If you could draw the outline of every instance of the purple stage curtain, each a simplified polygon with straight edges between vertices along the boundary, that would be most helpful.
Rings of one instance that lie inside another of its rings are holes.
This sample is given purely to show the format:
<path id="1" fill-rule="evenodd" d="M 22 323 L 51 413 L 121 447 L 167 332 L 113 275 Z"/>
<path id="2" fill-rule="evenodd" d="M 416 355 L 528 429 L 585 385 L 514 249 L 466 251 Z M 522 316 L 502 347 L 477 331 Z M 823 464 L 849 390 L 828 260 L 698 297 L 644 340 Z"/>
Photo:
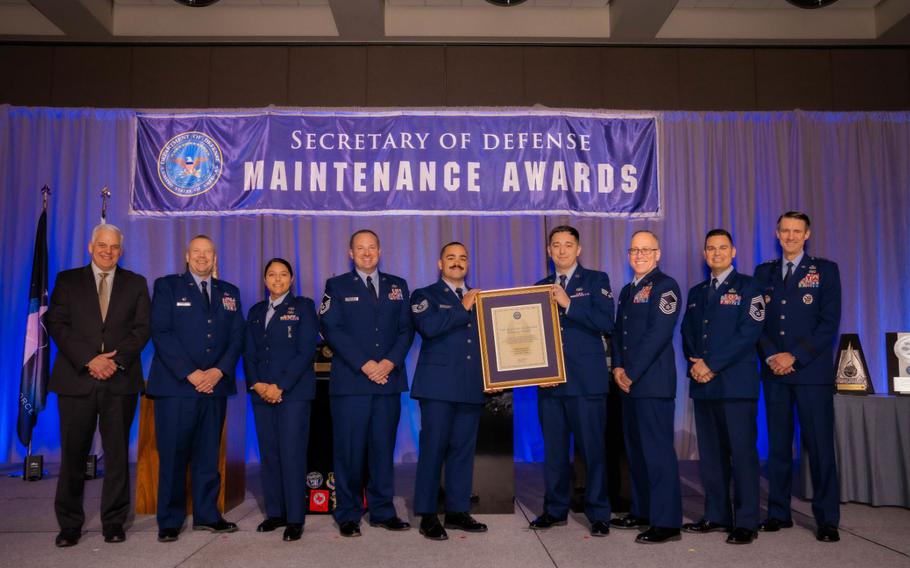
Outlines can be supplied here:
<path id="1" fill-rule="evenodd" d="M 646 227 L 661 236 L 663 269 L 687 289 L 707 276 L 701 252 L 705 232 L 718 226 L 731 230 L 737 243 L 737 269 L 750 275 L 757 263 L 780 255 L 773 230 L 777 216 L 786 209 L 805 210 L 814 220 L 808 253 L 837 261 L 842 271 L 844 298 L 842 332 L 859 332 L 877 392 L 887 392 L 884 331 L 910 330 L 910 300 L 902 285 L 910 280 L 910 113 L 809 113 L 805 112 L 713 113 L 668 112 L 659 114 L 659 160 L 664 217 L 648 220 L 541 217 L 394 216 L 317 218 L 271 216 L 151 219 L 127 216 L 133 155 L 135 111 L 129 110 L 28 108 L 1 106 L 0 115 L 0 226 L 3 274 L 0 287 L 0 461 L 19 461 L 26 450 L 16 441 L 16 416 L 34 231 L 41 207 L 40 189 L 45 183 L 52 188 L 48 216 L 49 269 L 51 273 L 88 263 L 87 242 L 100 214 L 100 189 L 106 185 L 112 192 L 108 221 L 125 231 L 123 266 L 153 279 L 183 270 L 184 245 L 194 234 L 207 233 L 218 243 L 220 276 L 241 287 L 244 312 L 263 296 L 262 263 L 274 256 L 287 257 L 295 266 L 296 292 L 320 300 L 326 278 L 351 269 L 346 247 L 351 231 L 370 227 L 382 237 L 382 270 L 405 277 L 412 289 L 434 282 L 439 246 L 452 239 L 466 243 L 472 262 L 469 284 L 488 289 L 531 284 L 547 272 L 545 233 L 556 224 L 571 223 L 582 232 L 582 264 L 609 273 L 615 294 L 631 277 L 625 254 L 631 232 Z M 543 458 L 534 389 L 516 390 L 516 461 L 536 461 Z M 682 458 L 696 457 L 692 412 L 684 363 L 678 355 L 677 451 Z M 56 397 L 51 395 L 34 431 L 33 451 L 54 462 L 60 455 Z M 416 461 L 419 409 L 405 394 L 396 455 L 397 461 Z M 249 416 L 248 456 L 256 460 L 257 450 Z M 760 417 L 760 454 L 767 454 L 764 418 Z M 418 345 L 416 341 L 408 363 L 413 369 Z M 152 346 L 142 356 L 148 366 Z"/>

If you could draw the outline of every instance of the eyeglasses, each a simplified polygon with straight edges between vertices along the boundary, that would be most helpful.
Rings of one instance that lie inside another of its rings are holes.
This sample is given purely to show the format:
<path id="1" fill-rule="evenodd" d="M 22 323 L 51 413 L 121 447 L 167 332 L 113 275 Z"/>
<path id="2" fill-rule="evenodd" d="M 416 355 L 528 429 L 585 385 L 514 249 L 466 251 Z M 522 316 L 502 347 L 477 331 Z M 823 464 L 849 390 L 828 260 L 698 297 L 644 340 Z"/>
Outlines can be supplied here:
<path id="1" fill-rule="evenodd" d="M 637 255 L 646 256 L 650 256 L 660 249 L 654 248 L 630 248 L 626 250 L 630 256 L 639 256 Z"/>

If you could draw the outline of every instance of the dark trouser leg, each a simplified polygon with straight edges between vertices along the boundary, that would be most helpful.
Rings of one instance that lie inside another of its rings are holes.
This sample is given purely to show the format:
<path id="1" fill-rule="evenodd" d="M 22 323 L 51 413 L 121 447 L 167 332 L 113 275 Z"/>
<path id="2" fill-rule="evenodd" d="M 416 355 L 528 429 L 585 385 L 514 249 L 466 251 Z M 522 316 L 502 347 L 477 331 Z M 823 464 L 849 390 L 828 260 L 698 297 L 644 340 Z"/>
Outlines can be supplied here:
<path id="1" fill-rule="evenodd" d="M 121 526 L 125 523 L 130 509 L 129 456 L 130 430 L 135 414 L 138 398 L 138 394 L 121 395 L 111 394 L 107 388 L 100 388 L 99 393 L 99 425 L 104 453 L 105 471 L 103 481 L 101 503 L 101 518 L 103 527 Z"/>

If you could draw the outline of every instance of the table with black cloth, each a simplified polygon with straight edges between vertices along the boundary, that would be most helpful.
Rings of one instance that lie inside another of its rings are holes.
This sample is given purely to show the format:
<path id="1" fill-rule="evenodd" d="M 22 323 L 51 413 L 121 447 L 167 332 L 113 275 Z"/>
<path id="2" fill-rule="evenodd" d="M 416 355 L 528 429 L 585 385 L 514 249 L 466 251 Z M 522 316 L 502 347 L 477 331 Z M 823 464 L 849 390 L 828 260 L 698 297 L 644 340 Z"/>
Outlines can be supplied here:
<path id="1" fill-rule="evenodd" d="M 910 508 L 910 397 L 886 395 L 858 395 L 836 394 L 834 398 L 835 424 L 835 448 L 837 459 L 841 502 L 855 502 L 878 506 L 898 506 Z M 803 494 L 807 499 L 811 498 L 812 490 L 806 448 L 802 445 L 801 472 Z"/>

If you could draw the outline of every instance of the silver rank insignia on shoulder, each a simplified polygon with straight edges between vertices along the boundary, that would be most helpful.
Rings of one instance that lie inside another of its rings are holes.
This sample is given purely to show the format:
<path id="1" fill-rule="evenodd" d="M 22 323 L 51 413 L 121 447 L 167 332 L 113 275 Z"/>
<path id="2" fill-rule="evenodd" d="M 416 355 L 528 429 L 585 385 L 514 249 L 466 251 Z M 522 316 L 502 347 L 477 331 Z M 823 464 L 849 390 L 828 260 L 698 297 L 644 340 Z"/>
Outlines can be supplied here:
<path id="1" fill-rule="evenodd" d="M 331 298 L 328 294 L 324 294 L 319 310 L 319 314 L 322 315 L 329 311 L 330 308 Z"/>
<path id="2" fill-rule="evenodd" d="M 429 301 L 425 299 L 417 304 L 413 304 L 411 307 L 413 313 L 418 314 L 423 312 L 427 310 L 429 306 L 428 302 Z"/>
<path id="3" fill-rule="evenodd" d="M 675 293 L 671 290 L 661 294 L 659 304 L 660 311 L 668 315 L 675 313 L 678 305 L 678 299 Z"/>
<path id="4" fill-rule="evenodd" d="M 765 301 L 763 295 L 758 295 L 751 299 L 749 312 L 751 317 L 758 322 L 764 321 L 765 317 Z"/>

